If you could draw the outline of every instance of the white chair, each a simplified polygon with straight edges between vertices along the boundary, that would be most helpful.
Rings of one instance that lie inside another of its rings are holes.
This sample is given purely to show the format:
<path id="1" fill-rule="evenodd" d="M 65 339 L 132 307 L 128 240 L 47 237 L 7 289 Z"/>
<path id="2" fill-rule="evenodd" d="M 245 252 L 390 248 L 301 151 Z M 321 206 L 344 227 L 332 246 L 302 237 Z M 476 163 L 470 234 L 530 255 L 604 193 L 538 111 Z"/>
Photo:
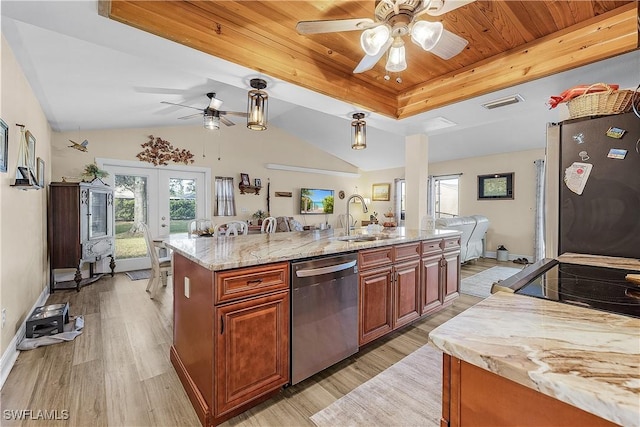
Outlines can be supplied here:
<path id="1" fill-rule="evenodd" d="M 276 231 L 277 221 L 275 217 L 268 217 L 263 220 L 261 228 L 261 233 L 275 233 Z"/>
<path id="2" fill-rule="evenodd" d="M 241 221 L 231 221 L 224 224 L 219 225 L 214 228 L 214 234 L 221 236 L 228 236 L 247 235 L 248 233 L 248 223 Z M 226 232 L 221 230 L 226 229 Z"/>
<path id="3" fill-rule="evenodd" d="M 212 224 L 211 220 L 207 219 L 195 219 L 190 222 L 188 228 L 188 236 L 190 237 L 193 235 L 198 235 L 197 231 L 203 231 L 212 228 Z"/>
<path id="4" fill-rule="evenodd" d="M 167 285 L 167 277 L 172 272 L 171 257 L 159 257 L 157 250 L 159 249 L 155 244 L 146 224 L 142 223 L 139 225 L 143 232 L 145 239 L 149 256 L 150 256 L 151 261 L 152 276 L 149 281 L 145 291 L 150 292 L 150 297 L 153 299 L 156 295 L 160 285 L 165 286 Z"/>

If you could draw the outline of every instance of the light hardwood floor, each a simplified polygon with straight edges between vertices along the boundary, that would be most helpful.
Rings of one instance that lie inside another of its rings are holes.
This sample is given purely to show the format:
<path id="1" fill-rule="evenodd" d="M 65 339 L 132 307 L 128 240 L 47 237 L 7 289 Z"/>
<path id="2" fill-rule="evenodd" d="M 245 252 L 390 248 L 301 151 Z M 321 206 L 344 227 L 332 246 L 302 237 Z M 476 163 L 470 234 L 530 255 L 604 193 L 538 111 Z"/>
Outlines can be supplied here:
<path id="1" fill-rule="evenodd" d="M 118 274 L 113 278 L 108 276 L 80 291 L 58 291 L 51 295 L 47 304 L 69 301 L 71 315 L 84 315 L 85 325 L 84 332 L 73 341 L 21 352 L 0 394 L 1 426 L 198 426 L 199 422 L 169 360 L 169 347 L 172 341 L 172 307 L 171 284 L 160 291 L 156 301 L 150 300 L 145 290 L 147 280 L 131 281 L 125 274 Z M 286 388 L 276 397 L 226 422 L 225 426 L 313 426 L 309 417 L 425 344 L 430 330 L 478 302 L 479 298 L 461 295 L 453 305 L 432 316 L 418 321 L 363 348 L 357 354 L 294 386 Z M 462 279 L 499 264 L 492 259 L 483 259 L 462 267 Z M 11 411 L 31 410 L 22 421 L 12 420 Z M 58 420 L 42 420 L 47 416 L 57 416 Z"/>

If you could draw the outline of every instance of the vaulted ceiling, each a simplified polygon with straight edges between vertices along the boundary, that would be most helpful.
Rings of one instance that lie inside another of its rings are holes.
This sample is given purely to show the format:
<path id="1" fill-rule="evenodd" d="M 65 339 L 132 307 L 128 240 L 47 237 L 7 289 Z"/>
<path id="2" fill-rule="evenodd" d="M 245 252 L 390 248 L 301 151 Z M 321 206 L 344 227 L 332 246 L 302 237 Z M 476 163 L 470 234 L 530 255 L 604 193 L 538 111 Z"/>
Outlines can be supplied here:
<path id="1" fill-rule="evenodd" d="M 457 102 L 635 50 L 639 47 L 638 3 L 633 1 L 514 1 L 510 0 L 476 1 L 438 17 L 425 14 L 420 19 L 442 22 L 446 29 L 468 40 L 467 48 L 451 59 L 444 60 L 411 43 L 406 43 L 408 69 L 400 74 L 403 82 L 397 83 L 394 77 L 385 81 L 384 59 L 371 70 L 357 75 L 352 72 L 364 55 L 360 46 L 360 31 L 305 35 L 297 34 L 297 21 L 357 18 L 372 18 L 376 1 L 298 1 L 157 1 L 101 0 L 99 9 L 102 15 L 232 62 L 383 115 L 400 119 Z"/>

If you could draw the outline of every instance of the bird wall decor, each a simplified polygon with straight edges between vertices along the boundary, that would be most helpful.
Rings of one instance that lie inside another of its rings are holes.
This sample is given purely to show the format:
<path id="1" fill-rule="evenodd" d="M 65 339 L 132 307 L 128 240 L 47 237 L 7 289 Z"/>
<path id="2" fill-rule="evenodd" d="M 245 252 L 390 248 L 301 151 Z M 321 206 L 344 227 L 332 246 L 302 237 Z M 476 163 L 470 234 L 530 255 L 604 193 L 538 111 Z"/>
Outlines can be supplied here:
<path id="1" fill-rule="evenodd" d="M 85 139 L 82 143 L 77 143 L 74 141 L 69 139 L 69 140 L 72 144 L 73 145 L 69 145 L 68 148 L 73 148 L 83 152 L 87 152 L 88 140 Z"/>

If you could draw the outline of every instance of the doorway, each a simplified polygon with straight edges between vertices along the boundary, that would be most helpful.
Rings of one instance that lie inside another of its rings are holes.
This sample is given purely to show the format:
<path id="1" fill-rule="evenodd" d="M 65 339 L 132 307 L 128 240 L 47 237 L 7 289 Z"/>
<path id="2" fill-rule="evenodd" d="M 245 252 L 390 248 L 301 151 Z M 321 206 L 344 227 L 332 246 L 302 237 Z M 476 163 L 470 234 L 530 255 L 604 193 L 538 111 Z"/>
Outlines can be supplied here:
<path id="1" fill-rule="evenodd" d="M 189 222 L 195 219 L 210 217 L 210 172 L 208 168 L 181 166 L 169 166 L 160 168 L 135 162 L 102 159 L 98 161 L 99 167 L 110 174 L 104 181 L 114 189 L 114 218 L 116 271 L 121 272 L 149 268 L 150 262 L 144 237 L 139 227 L 140 222 L 146 223 L 153 237 L 167 237 L 171 235 L 187 235 Z"/>

